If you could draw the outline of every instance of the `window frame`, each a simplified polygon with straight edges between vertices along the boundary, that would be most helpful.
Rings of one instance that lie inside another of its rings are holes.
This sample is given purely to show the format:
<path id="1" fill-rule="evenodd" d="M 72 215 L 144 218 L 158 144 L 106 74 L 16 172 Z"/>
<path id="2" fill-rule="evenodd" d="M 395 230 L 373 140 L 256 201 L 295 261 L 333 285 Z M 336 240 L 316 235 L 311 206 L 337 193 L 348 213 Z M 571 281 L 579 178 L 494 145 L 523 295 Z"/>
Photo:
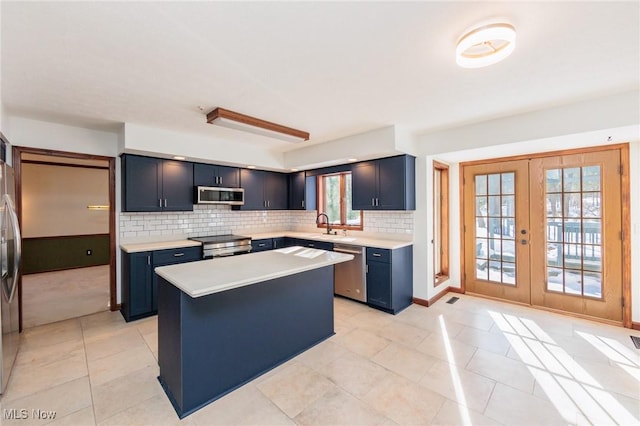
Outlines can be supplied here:
<path id="1" fill-rule="evenodd" d="M 324 212 L 326 211 L 324 198 L 325 192 L 325 178 L 328 177 L 340 176 L 340 224 L 331 224 L 329 225 L 331 229 L 351 230 L 357 230 L 362 231 L 364 223 L 363 211 L 360 209 L 360 224 L 356 226 L 346 224 L 346 218 L 347 214 L 346 209 L 346 204 L 344 203 L 346 191 L 346 175 L 352 175 L 351 171 L 344 171 L 342 172 L 330 173 L 317 176 L 317 201 L 318 213 Z M 326 219 L 323 217 L 317 225 L 318 228 L 326 228 Z"/>
<path id="2" fill-rule="evenodd" d="M 450 255 L 449 232 L 450 227 L 449 202 L 450 193 L 449 180 L 449 165 L 433 160 L 433 237 L 432 241 L 433 249 L 434 283 L 437 285 L 449 279 L 450 267 L 449 261 Z"/>

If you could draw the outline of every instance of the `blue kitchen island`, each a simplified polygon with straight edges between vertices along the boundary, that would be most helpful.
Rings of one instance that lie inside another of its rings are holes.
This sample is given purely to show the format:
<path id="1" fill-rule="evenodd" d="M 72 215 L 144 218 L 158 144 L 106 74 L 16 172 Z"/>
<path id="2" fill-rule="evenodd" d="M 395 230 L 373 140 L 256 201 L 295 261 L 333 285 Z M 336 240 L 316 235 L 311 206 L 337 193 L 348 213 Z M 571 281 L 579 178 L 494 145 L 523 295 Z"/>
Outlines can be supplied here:
<path id="1" fill-rule="evenodd" d="M 352 255 L 300 247 L 289 247 L 284 249 L 155 268 L 158 278 L 158 360 L 160 368 L 159 380 L 180 418 L 186 416 L 333 335 L 334 329 L 333 294 L 333 264 L 352 260 Z"/>

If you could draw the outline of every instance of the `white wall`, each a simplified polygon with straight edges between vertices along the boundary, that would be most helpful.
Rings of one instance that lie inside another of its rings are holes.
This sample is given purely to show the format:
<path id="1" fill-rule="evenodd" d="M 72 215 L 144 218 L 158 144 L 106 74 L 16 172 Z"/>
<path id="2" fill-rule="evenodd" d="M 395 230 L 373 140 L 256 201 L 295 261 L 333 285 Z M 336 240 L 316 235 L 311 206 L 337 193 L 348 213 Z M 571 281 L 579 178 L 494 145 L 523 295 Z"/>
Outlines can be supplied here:
<path id="1" fill-rule="evenodd" d="M 170 158 L 175 155 L 183 156 L 192 161 L 212 162 L 214 161 L 220 164 L 249 165 L 254 165 L 260 168 L 271 169 L 283 169 L 283 157 L 282 153 L 259 147 L 251 144 L 234 142 L 233 143 L 211 136 L 205 136 L 193 134 L 175 132 L 167 130 L 126 123 L 124 127 L 124 150 L 129 153 L 139 153 L 149 155 L 163 155 Z M 119 148 L 122 149 L 122 141 Z"/>
<path id="2" fill-rule="evenodd" d="M 107 156 L 113 157 L 117 155 L 117 133 L 101 131 L 25 118 L 16 116 L 4 117 L 8 122 L 9 133 L 8 138 L 13 145 L 18 146 L 38 148 Z"/>
<path id="3" fill-rule="evenodd" d="M 532 113 L 420 136 L 415 140 L 418 152 L 417 169 L 418 201 L 416 215 L 416 226 L 414 252 L 414 294 L 418 297 L 432 298 L 449 285 L 457 288 L 460 284 L 460 263 L 459 258 L 461 233 L 459 227 L 459 183 L 458 162 L 567 149 L 630 142 L 631 218 L 632 224 L 632 320 L 640 323 L 640 267 L 634 265 L 640 265 L 640 92 L 636 91 L 599 99 Z M 433 251 L 429 243 L 432 237 L 433 215 L 429 201 L 432 175 L 431 163 L 433 159 L 450 164 L 450 221 L 451 279 L 444 285 L 434 288 L 432 265 L 427 268 L 420 266 L 422 259 L 432 259 Z M 426 218 L 424 225 L 421 218 Z"/>
<path id="4" fill-rule="evenodd" d="M 628 140 L 638 136 L 619 130 L 611 134 L 605 133 L 611 129 L 624 129 L 638 124 L 640 119 L 640 91 L 634 90 L 611 96 L 513 116 L 429 134 L 424 134 L 417 137 L 418 152 L 427 155 L 441 154 L 520 142 L 533 146 L 536 140 L 555 138 L 561 143 L 581 143 L 576 138 L 588 132 L 601 131 L 604 138 L 597 143 L 604 143 L 609 135 L 614 140 Z"/>
<path id="5" fill-rule="evenodd" d="M 402 154 L 397 145 L 404 145 L 407 139 L 398 137 L 394 125 L 334 140 L 321 144 L 312 145 L 285 152 L 283 158 L 283 164 L 286 169 L 294 168 L 307 169 L 347 163 L 349 159 L 354 158 L 358 160 L 362 160 Z"/>
<path id="6" fill-rule="evenodd" d="M 109 205 L 109 197 L 108 170 L 104 169 L 73 167 L 54 165 L 23 163 L 22 168 L 22 228 L 24 238 L 77 235 L 102 234 L 109 233 L 109 210 L 87 209 L 88 205 Z"/>

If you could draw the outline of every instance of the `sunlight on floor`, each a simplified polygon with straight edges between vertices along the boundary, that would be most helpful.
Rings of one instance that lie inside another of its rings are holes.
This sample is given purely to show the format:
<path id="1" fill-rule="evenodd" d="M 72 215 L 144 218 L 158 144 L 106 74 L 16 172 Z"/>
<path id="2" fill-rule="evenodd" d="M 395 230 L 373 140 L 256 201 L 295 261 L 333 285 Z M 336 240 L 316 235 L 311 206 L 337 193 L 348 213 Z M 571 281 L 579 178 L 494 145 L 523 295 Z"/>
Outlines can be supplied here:
<path id="1" fill-rule="evenodd" d="M 562 348 L 532 320 L 521 318 L 511 315 L 488 311 L 492 318 L 541 387 L 566 421 L 570 423 L 580 423 L 584 420 L 594 424 L 637 424 L 638 420 L 630 413 L 610 394 L 569 354 Z M 636 378 L 637 365 L 631 360 L 632 356 L 625 356 L 626 348 L 615 346 L 625 351 L 615 350 L 613 345 L 607 345 L 604 339 L 587 333 L 576 332 L 582 337 L 611 359 Z M 633 374 L 628 369 L 633 370 Z"/>
<path id="2" fill-rule="evenodd" d="M 456 365 L 454 359 L 453 353 L 450 342 L 443 315 L 439 315 L 438 317 L 444 345 L 446 353 L 450 366 L 450 373 L 456 396 L 457 401 L 459 402 L 458 407 L 463 426 L 464 425 L 472 425 L 468 409 L 466 409 L 467 402 Z"/>

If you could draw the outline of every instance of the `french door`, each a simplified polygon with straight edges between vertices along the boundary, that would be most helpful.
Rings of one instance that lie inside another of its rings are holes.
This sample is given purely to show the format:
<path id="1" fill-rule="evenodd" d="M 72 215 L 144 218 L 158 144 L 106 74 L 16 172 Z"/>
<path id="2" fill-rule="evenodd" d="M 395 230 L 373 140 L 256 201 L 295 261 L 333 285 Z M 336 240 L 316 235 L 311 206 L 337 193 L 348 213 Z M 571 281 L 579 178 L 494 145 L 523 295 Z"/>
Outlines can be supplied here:
<path id="1" fill-rule="evenodd" d="M 620 163 L 620 149 L 542 157 L 530 159 L 464 166 L 464 245 L 466 290 L 472 293 L 619 322 L 623 320 L 622 303 L 622 205 Z"/>
<path id="2" fill-rule="evenodd" d="M 527 159 L 500 163 L 464 166 L 464 193 L 465 269 L 466 291 L 522 303 L 530 303 L 529 223 L 528 188 L 529 182 Z"/>

